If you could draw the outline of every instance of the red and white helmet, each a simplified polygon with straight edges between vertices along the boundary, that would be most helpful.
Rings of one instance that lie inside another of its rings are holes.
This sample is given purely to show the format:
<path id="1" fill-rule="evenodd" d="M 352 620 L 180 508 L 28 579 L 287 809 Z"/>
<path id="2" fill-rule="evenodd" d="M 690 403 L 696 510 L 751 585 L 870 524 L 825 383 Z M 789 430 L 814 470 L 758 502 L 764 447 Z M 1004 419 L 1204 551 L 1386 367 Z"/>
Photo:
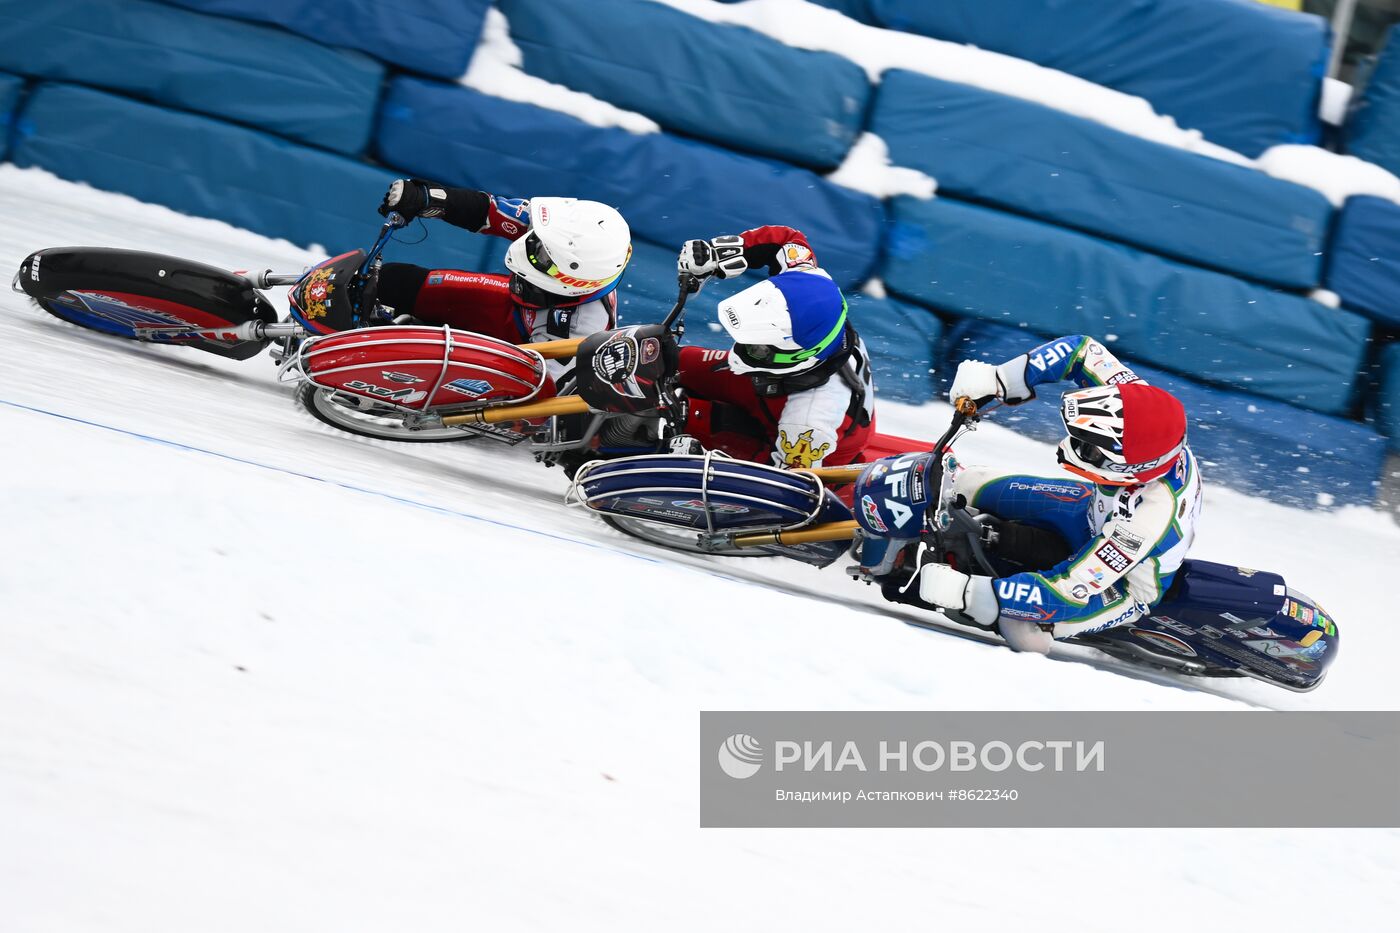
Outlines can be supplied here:
<path id="1" fill-rule="evenodd" d="M 541 293 L 569 298 L 577 298 L 603 290 L 615 282 L 626 268 L 632 253 L 629 226 L 617 210 L 600 202 L 556 197 L 530 198 L 530 230 L 510 245 L 504 262 L 518 280 Z"/>
<path id="2" fill-rule="evenodd" d="M 1185 446 L 1187 427 L 1184 407 L 1172 394 L 1162 389 L 1138 381 L 1067 392 L 1062 398 L 1061 413 L 1068 435 L 1058 448 L 1057 459 L 1067 471 L 1104 485 L 1137 485 L 1161 477 L 1170 470 Z"/>

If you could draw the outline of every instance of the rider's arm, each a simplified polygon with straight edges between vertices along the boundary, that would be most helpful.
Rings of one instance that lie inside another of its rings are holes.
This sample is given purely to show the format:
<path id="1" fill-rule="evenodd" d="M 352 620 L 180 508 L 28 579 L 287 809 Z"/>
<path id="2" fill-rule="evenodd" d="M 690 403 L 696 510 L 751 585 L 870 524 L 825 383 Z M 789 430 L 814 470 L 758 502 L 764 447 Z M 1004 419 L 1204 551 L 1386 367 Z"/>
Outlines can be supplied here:
<path id="1" fill-rule="evenodd" d="M 1142 381 L 1134 372 L 1120 361 L 1096 339 L 1081 335 L 1071 335 L 1053 339 L 996 367 L 997 377 L 1003 387 L 1005 401 L 1016 403 L 1034 398 L 1036 386 L 1063 381 L 1071 381 L 1082 387 Z"/>
<path id="2" fill-rule="evenodd" d="M 524 234 L 528 230 L 530 222 L 528 199 L 510 199 L 469 188 L 446 188 L 445 193 L 446 207 L 442 219 L 448 223 L 478 233 L 492 235 L 514 240 Z"/>
<path id="3" fill-rule="evenodd" d="M 475 189 L 462 187 L 450 187 L 422 179 L 408 178 L 392 181 L 378 210 L 383 216 L 395 211 L 407 219 L 418 217 L 439 218 L 450 224 L 479 233 L 515 239 L 526 233 L 530 226 L 529 201 L 524 199 L 508 199 Z"/>
<path id="4" fill-rule="evenodd" d="M 1150 606 L 1162 598 L 1160 560 L 1154 553 L 1175 527 L 1179 533 L 1176 498 L 1164 480 L 1122 491 L 1115 502 L 1115 512 L 1100 532 L 1074 555 L 1047 571 L 1021 573 L 999 579 L 979 578 L 995 595 L 1000 618 L 1055 625 L 1055 637 L 1066 637 L 1121 622 L 1123 614 L 1139 604 Z"/>
<path id="5" fill-rule="evenodd" d="M 750 229 L 740 234 L 743 241 L 743 253 L 749 269 L 766 267 L 771 275 L 795 269 L 811 270 L 817 268 L 816 258 L 804 234 L 795 228 L 777 225 L 769 225 Z"/>

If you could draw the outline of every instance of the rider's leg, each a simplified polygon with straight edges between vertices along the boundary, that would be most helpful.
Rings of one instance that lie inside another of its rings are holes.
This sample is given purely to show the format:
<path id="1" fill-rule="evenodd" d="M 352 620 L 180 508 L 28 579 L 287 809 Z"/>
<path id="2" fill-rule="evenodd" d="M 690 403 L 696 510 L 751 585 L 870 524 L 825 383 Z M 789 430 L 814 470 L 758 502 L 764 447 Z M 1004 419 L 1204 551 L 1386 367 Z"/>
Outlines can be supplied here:
<path id="1" fill-rule="evenodd" d="M 408 314 L 429 324 L 445 325 L 517 343 L 529 340 L 529 330 L 521 320 L 510 294 L 508 275 L 454 270 L 436 270 L 404 263 L 385 263 L 380 272 L 378 298 L 381 304 L 393 307 L 398 314 Z"/>

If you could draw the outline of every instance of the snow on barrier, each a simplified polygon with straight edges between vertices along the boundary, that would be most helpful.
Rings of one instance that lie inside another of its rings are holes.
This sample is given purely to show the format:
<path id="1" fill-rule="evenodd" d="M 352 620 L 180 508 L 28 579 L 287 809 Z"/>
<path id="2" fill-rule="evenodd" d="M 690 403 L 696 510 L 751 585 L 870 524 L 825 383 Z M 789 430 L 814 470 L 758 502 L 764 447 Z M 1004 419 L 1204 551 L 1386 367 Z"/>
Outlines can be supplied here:
<path id="1" fill-rule="evenodd" d="M 561 4 L 554 0 L 499 0 L 510 25 L 511 37 L 522 51 L 525 71 L 650 117 L 669 130 L 817 169 L 835 169 L 860 133 L 870 89 L 863 69 L 839 55 L 794 48 L 750 29 L 706 21 L 649 0 L 602 0 Z M 645 37 L 639 41 L 623 41 L 624 36 Z"/>
<path id="2" fill-rule="evenodd" d="M 888 72 L 877 91 L 870 129 L 887 143 L 893 164 L 919 169 L 937 178 L 940 191 L 962 195 L 1187 261 L 1254 279 L 1297 288 L 1317 287 L 1332 207 L 1322 194 L 1257 171 L 1150 141 L 1032 102 L 906 71 Z"/>
<path id="3" fill-rule="evenodd" d="M 895 200 L 896 225 L 882 277 L 891 291 L 948 313 L 1022 325 L 1039 332 L 1117 335 L 1116 346 L 1137 359 L 1191 376 L 1331 414 L 1348 411 L 1371 325 L 1362 317 L 1303 298 L 1019 216 L 941 197 L 929 201 Z"/>
<path id="4" fill-rule="evenodd" d="M 1353 97 L 1344 128 L 1345 152 L 1376 164 L 1395 174 L 1400 174 L 1400 41 L 1392 27 L 1381 52 L 1370 69 L 1364 85 Z"/>
<path id="5" fill-rule="evenodd" d="M 0 159 L 4 159 L 7 155 L 15 121 L 15 117 L 25 84 L 24 79 L 15 75 L 0 73 Z"/>
<path id="6" fill-rule="evenodd" d="M 368 142 L 384 72 L 383 65 L 358 52 L 333 49 L 275 28 L 196 13 L 145 0 L 129 0 L 117 5 L 103 0 L 0 0 L 0 68 L 43 79 L 66 81 L 107 88 L 175 107 L 252 125 L 313 145 L 353 154 L 363 152 Z"/>
<path id="7" fill-rule="evenodd" d="M 492 0 L 164 0 L 169 3 L 217 15 L 274 24 L 326 45 L 357 49 L 408 70 L 454 80 L 464 73 L 476 45 Z"/>
<path id="8" fill-rule="evenodd" d="M 1276 143 L 1317 141 L 1320 131 L 1317 107 L 1328 55 L 1329 28 L 1322 18 L 1239 0 L 1084 0 L 1048 3 L 1043 0 L 982 0 L 954 3 L 923 0 L 870 0 L 876 18 L 887 27 L 970 44 L 1036 62 L 1141 97 L 1182 126 L 1199 130 L 1210 140 L 1253 157 Z"/>
<path id="9" fill-rule="evenodd" d="M 1384 437 L 1358 422 L 1306 411 L 1284 403 L 1217 389 L 1128 360 L 1140 377 L 1175 394 L 1188 410 L 1188 440 L 1201 462 L 1207 484 L 1219 484 L 1303 508 L 1373 504 L 1387 451 Z M 1038 334 L 979 321 L 964 321 L 950 328 L 940 351 L 946 364 L 939 372 L 940 391 L 946 392 L 957 362 L 968 358 L 997 364 L 1025 352 L 1053 334 Z M 1043 441 L 1057 441 L 1064 436 L 1057 402 L 1058 390 L 1021 405 L 999 407 L 988 414 L 987 423 L 1003 425 Z M 1400 378 L 1396 381 L 1393 410 L 1400 414 Z M 1046 473 L 1054 472 L 1054 463 L 1046 462 Z M 1122 341 L 1108 345 L 1117 353 Z"/>
<path id="10" fill-rule="evenodd" d="M 663 134 L 633 134 L 621 129 L 592 126 L 565 114 L 485 95 L 469 89 L 410 78 L 397 78 L 389 85 L 376 138 L 377 153 L 385 161 L 432 180 L 521 196 L 562 194 L 599 200 L 619 208 L 637 237 L 677 249 L 685 239 L 738 232 L 762 224 L 782 223 L 803 229 L 824 266 L 844 289 L 866 279 L 877 260 L 885 212 L 876 198 L 830 183 L 806 170 Z"/>
<path id="11" fill-rule="evenodd" d="M 173 111 L 94 90 L 59 84 L 41 84 L 33 91 L 24 107 L 11 158 L 20 167 L 38 166 L 62 177 L 166 206 L 185 213 L 222 220 L 233 225 L 305 246 L 318 244 L 333 253 L 370 245 L 382 221 L 374 211 L 395 173 L 205 117 Z M 417 247 L 392 246 L 390 258 L 426 264 L 474 268 L 496 268 L 504 242 L 435 223 L 428 241 Z M 422 235 L 411 227 L 400 236 L 408 242 Z"/>
<path id="12" fill-rule="evenodd" d="M 1391 327 L 1400 327 L 1400 205 L 1387 199 L 1368 196 L 1353 196 L 1346 201 L 1334 228 L 1327 272 L 1327 288 L 1336 293 L 1347 307 L 1361 311 Z"/>

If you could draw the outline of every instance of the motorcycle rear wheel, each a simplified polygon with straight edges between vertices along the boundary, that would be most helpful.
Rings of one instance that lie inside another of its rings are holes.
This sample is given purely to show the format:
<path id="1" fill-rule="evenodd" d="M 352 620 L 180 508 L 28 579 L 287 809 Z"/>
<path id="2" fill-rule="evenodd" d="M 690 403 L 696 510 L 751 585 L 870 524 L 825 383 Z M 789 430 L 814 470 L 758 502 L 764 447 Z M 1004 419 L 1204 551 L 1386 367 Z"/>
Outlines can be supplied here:
<path id="1" fill-rule="evenodd" d="M 474 440 L 478 435 L 457 428 L 446 427 L 428 428 L 411 428 L 405 425 L 403 412 L 390 406 L 380 404 L 371 399 L 318 386 L 306 381 L 297 390 L 296 401 L 314 417 L 333 428 L 363 437 L 411 443 L 442 443 Z"/>

